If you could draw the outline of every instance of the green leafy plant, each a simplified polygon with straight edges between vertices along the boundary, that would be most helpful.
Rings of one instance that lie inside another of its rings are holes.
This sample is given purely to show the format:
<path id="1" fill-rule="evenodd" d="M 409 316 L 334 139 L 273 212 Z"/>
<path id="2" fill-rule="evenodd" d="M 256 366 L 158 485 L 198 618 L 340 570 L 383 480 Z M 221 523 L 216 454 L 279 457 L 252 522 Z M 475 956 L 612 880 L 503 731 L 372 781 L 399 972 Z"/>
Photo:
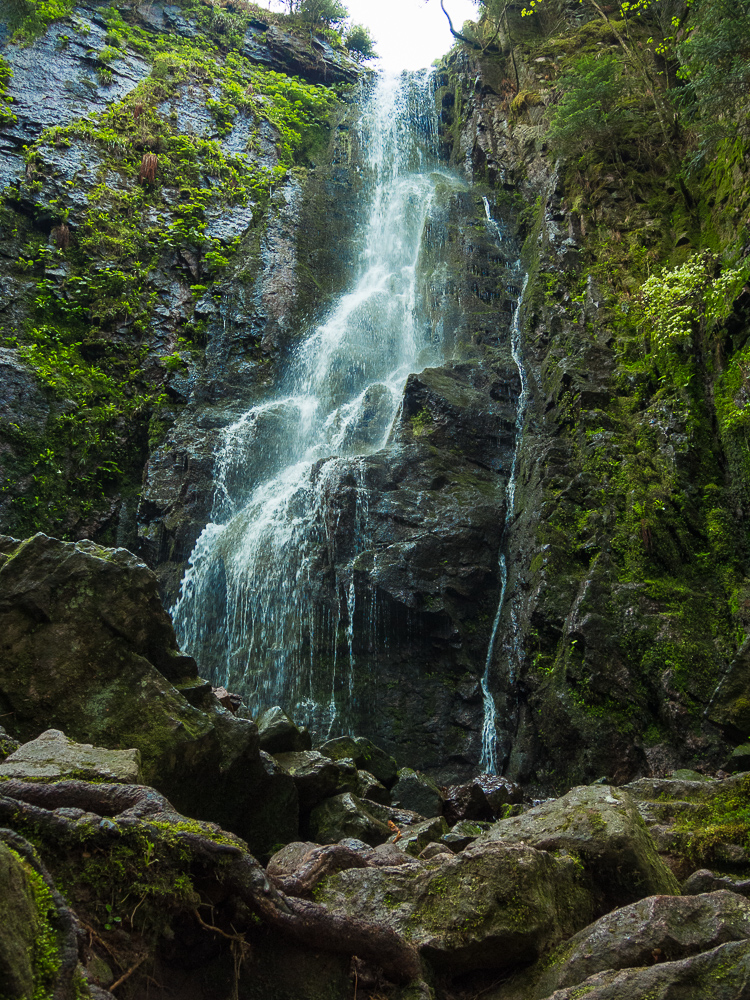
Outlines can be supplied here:
<path id="1" fill-rule="evenodd" d="M 622 79 L 620 61 L 610 54 L 598 56 L 585 55 L 576 60 L 568 71 L 561 76 L 560 85 L 564 92 L 563 98 L 553 109 L 547 138 L 554 150 L 563 155 L 580 154 L 588 149 L 594 149 L 603 154 L 615 147 L 629 116 L 624 103 L 628 96 Z"/>

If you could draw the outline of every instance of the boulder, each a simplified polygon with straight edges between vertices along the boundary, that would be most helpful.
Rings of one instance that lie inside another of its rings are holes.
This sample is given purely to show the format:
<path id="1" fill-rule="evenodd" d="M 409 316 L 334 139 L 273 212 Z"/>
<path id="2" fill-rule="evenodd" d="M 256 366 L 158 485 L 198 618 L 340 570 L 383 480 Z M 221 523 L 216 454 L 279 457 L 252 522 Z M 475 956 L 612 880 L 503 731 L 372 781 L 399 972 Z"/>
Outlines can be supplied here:
<path id="1" fill-rule="evenodd" d="M 355 790 L 358 797 L 368 799 L 383 805 L 391 805 L 391 796 L 389 790 L 368 771 L 358 770 L 357 775 L 357 786 Z"/>
<path id="2" fill-rule="evenodd" d="M 448 786 L 445 790 L 445 814 L 450 824 L 454 824 L 462 820 L 491 820 L 504 817 L 506 806 L 522 802 L 522 790 L 518 785 L 506 778 L 492 775 L 479 775 L 471 781 L 460 785 Z"/>
<path id="3" fill-rule="evenodd" d="M 745 743 L 736 747 L 725 763 L 724 769 L 731 774 L 742 772 L 750 771 L 750 742 Z"/>
<path id="4" fill-rule="evenodd" d="M 650 967 L 608 971 L 595 974 L 577 985 L 556 991 L 549 996 L 549 1000 L 608 1000 L 697 1000 L 738 1000 L 747 996 L 747 988 L 750 981 L 750 941 L 725 943 L 709 951 L 673 962 L 657 963 Z M 496 993 L 492 1000 L 501 1000 L 503 993 Z"/>
<path id="5" fill-rule="evenodd" d="M 426 817 L 441 816 L 443 811 L 443 796 L 435 782 L 427 776 L 410 768 L 403 768 L 398 771 L 398 778 L 391 790 L 392 804 L 414 811 Z"/>
<path id="6" fill-rule="evenodd" d="M 311 747 L 311 740 L 309 732 L 305 729 L 300 729 L 286 714 L 280 707 L 276 706 L 268 709 L 255 719 L 259 734 L 259 745 L 262 750 L 273 755 L 283 753 L 310 751 Z"/>
<path id="7" fill-rule="evenodd" d="M 241 695 L 234 693 L 228 692 L 226 688 L 222 686 L 220 687 L 212 687 L 212 694 L 218 700 L 220 704 L 234 715 L 236 715 L 243 704 Z"/>
<path id="8" fill-rule="evenodd" d="M 750 902 L 732 892 L 720 891 L 708 894 L 688 897 L 653 896 L 613 911 L 577 933 L 537 966 L 518 976 L 502 994 L 503 1000 L 542 1000 L 559 990 L 574 986 L 601 972 L 651 965 L 657 962 L 672 963 L 697 953 L 704 952 L 730 941 L 741 941 L 750 937 Z"/>
<path id="9" fill-rule="evenodd" d="M 346 767 L 315 751 L 278 753 L 273 756 L 279 766 L 292 777 L 298 791 L 300 809 L 304 812 L 310 810 L 323 800 L 332 797 L 342 790 L 354 791 L 356 786 L 356 770 L 353 765 Z"/>
<path id="10" fill-rule="evenodd" d="M 673 771 L 671 775 L 671 780 L 696 781 L 706 781 L 711 780 L 709 777 L 689 768 L 681 768 Z"/>
<path id="11" fill-rule="evenodd" d="M 387 788 L 391 788 L 396 781 L 398 772 L 396 761 L 366 738 L 346 736 L 328 741 L 315 749 L 334 760 L 351 758 L 358 769 L 368 771 Z"/>
<path id="12" fill-rule="evenodd" d="M 293 874 L 313 851 L 317 850 L 319 845 L 312 842 L 296 841 L 285 845 L 272 855 L 267 864 L 266 869 L 268 874 L 275 877 Z"/>
<path id="13" fill-rule="evenodd" d="M 333 844 L 345 838 L 353 838 L 361 840 L 373 847 L 386 841 L 391 834 L 387 822 L 377 818 L 367 807 L 364 802 L 350 792 L 346 792 L 323 801 L 313 809 L 310 818 L 310 828 L 313 835 L 320 844 Z"/>
<path id="14" fill-rule="evenodd" d="M 721 874 L 705 869 L 699 869 L 691 874 L 683 883 L 681 891 L 683 895 L 695 895 L 715 892 L 719 890 L 727 890 L 750 899 L 750 879 L 725 874 Z"/>
<path id="15" fill-rule="evenodd" d="M 0 996 L 11 998 L 29 998 L 37 995 L 35 988 L 34 947 L 39 928 L 39 918 L 35 897 L 26 867 L 16 854 L 0 842 L 0 927 Z"/>
<path id="16" fill-rule="evenodd" d="M 598 914 L 654 894 L 679 894 L 678 882 L 661 859 L 633 800 L 624 790 L 608 786 L 578 786 L 560 798 L 543 803 L 518 816 L 498 821 L 476 841 L 473 849 L 490 842 L 525 843 L 542 850 L 571 852 L 580 858 L 586 872 L 587 882 L 595 897 Z"/>
<path id="17" fill-rule="evenodd" d="M 14 736 L 26 742 L 49 728 L 60 730 L 73 740 L 112 750 L 139 749 L 143 782 L 159 789 L 182 814 L 217 822 L 246 839 L 254 851 L 264 856 L 274 845 L 297 837 L 297 795 L 293 780 L 259 751 L 257 726 L 222 709 L 198 675 L 195 661 L 179 651 L 170 617 L 161 605 L 154 573 L 127 550 L 106 548 L 89 541 L 64 542 L 39 534 L 23 542 L 0 535 L 0 706 L 0 714 L 13 719 Z M 190 703 L 181 691 L 197 692 L 205 711 Z M 34 664 L 32 684 L 28 664 Z"/>
<path id="18" fill-rule="evenodd" d="M 441 842 L 456 852 L 464 850 L 468 845 L 476 840 L 490 829 L 492 824 L 488 822 L 463 820 L 456 824 L 441 837 Z"/>
<path id="19" fill-rule="evenodd" d="M 750 774 L 740 773 L 721 780 L 640 779 L 629 784 L 622 789 L 632 796 L 660 852 L 668 856 L 683 878 L 699 868 L 713 867 L 733 869 L 750 869 L 750 859 L 744 846 L 750 833 L 750 822 L 746 818 L 750 804 Z"/>
<path id="20" fill-rule="evenodd" d="M 332 875 L 316 890 L 316 900 L 343 916 L 357 916 L 387 924 L 412 942 L 431 961 L 452 971 L 487 968 L 503 969 L 534 960 L 542 951 L 559 943 L 590 920 L 593 909 L 592 900 L 580 883 L 578 862 L 565 854 L 557 856 L 527 846 L 490 843 L 451 857 L 441 854 L 429 862 L 413 862 L 399 867 L 351 869 Z"/>
<path id="21" fill-rule="evenodd" d="M 442 843 L 434 842 L 430 842 L 420 853 L 417 857 L 421 860 L 430 860 L 439 856 L 444 856 L 451 857 L 454 853 L 448 846 Z"/>
<path id="22" fill-rule="evenodd" d="M 9 756 L 0 767 L 0 776 L 28 780 L 46 780 L 73 779 L 128 783 L 141 783 L 140 753 L 137 749 L 121 750 L 111 750 L 86 744 L 79 744 L 69 739 L 59 730 L 50 729 L 41 734 L 36 740 L 24 744 Z"/>
<path id="23" fill-rule="evenodd" d="M 390 838 L 390 842 L 395 844 L 399 849 L 417 858 L 429 843 L 439 843 L 441 839 L 448 831 L 448 826 L 443 816 L 425 819 L 422 823 L 404 827 Z M 448 846 L 443 843 L 440 847 L 444 850 L 449 850 Z"/>

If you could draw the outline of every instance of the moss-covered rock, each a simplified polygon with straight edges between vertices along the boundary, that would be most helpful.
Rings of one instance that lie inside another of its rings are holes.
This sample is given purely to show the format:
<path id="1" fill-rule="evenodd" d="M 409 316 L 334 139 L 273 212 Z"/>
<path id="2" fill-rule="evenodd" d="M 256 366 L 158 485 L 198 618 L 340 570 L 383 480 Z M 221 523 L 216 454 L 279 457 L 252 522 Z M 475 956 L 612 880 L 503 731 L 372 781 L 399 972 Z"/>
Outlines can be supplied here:
<path id="1" fill-rule="evenodd" d="M 612 970 L 594 974 L 573 987 L 561 989 L 554 994 L 555 1000 L 579 1000 L 582 996 L 588 1000 L 626 1000 L 636 997 L 652 1000 L 701 1000 L 708 995 L 717 1000 L 734 1000 L 746 987 L 750 973 L 750 943 L 743 941 L 724 944 L 703 953 L 673 962 L 618 971 Z M 500 1000 L 501 994 L 495 994 L 495 1000 Z"/>
<path id="2" fill-rule="evenodd" d="M 426 817 L 440 816 L 443 811 L 443 795 L 435 782 L 427 776 L 410 768 L 401 768 L 398 773 L 398 778 L 391 791 L 392 800 L 394 804 L 421 814 Z"/>
<path id="3" fill-rule="evenodd" d="M 728 941 L 745 941 L 750 935 L 750 902 L 726 890 L 688 897 L 653 896 L 614 911 L 579 932 L 496 995 L 496 1000 L 542 1000 L 559 990 L 578 985 L 599 972 L 647 966 L 656 962 L 672 963 L 698 953 L 706 952 Z"/>
<path id="4" fill-rule="evenodd" d="M 0 939 L 0 995 L 15 1000 L 34 996 L 36 987 L 34 971 L 34 948 L 39 929 L 39 915 L 34 894 L 25 869 L 20 859 L 8 847 L 0 843 L 0 919 L 3 929 Z"/>
<path id="5" fill-rule="evenodd" d="M 365 804 L 349 791 L 324 800 L 312 810 L 310 821 L 311 832 L 319 843 L 324 844 L 335 843 L 345 838 L 355 838 L 373 846 L 384 843 L 391 834 L 386 821 L 377 818 Z"/>
<path id="6" fill-rule="evenodd" d="M 531 960 L 589 920 L 593 912 L 592 899 L 580 883 L 581 865 L 567 854 L 557 856 L 525 846 L 494 843 L 472 848 L 454 858 L 442 855 L 430 862 L 405 865 L 395 869 L 353 869 L 333 875 L 318 889 L 315 897 L 337 912 L 382 920 L 409 938 L 427 958 L 450 970 L 487 968 L 504 969 Z"/>
<path id="7" fill-rule="evenodd" d="M 390 842 L 395 844 L 406 853 L 416 857 L 420 856 L 424 848 L 431 843 L 439 843 L 448 832 L 448 825 L 444 817 L 439 816 L 428 819 L 416 824 L 405 826 L 390 838 Z"/>
<path id="8" fill-rule="evenodd" d="M 310 734 L 305 730 L 301 730 L 286 714 L 278 705 L 261 713 L 255 720 L 258 727 L 260 748 L 266 752 L 272 754 L 309 751 L 311 747 L 311 741 Z"/>
<path id="9" fill-rule="evenodd" d="M 358 769 L 365 770 L 372 774 L 376 779 L 390 789 L 396 781 L 398 768 L 395 759 L 364 737 L 343 736 L 326 742 L 317 747 L 318 751 L 334 760 L 350 759 L 354 761 Z"/>
<path id="10" fill-rule="evenodd" d="M 498 821 L 476 841 L 476 847 L 492 842 L 525 843 L 542 850 L 571 852 L 580 858 L 599 913 L 653 894 L 679 894 L 678 882 L 661 858 L 634 801 L 626 791 L 608 786 L 576 787 L 561 798 L 541 804 L 516 817 Z"/>
<path id="11" fill-rule="evenodd" d="M 143 776 L 189 815 L 218 820 L 247 838 L 261 855 L 276 843 L 294 838 L 297 828 L 297 798 L 293 780 L 258 750 L 257 727 L 222 710 L 208 691 L 203 711 L 189 703 L 179 688 L 194 689 L 198 675 L 195 662 L 178 650 L 170 619 L 161 605 L 154 574 L 128 550 L 103 548 L 91 542 L 67 543 L 39 534 L 23 542 L 3 537 L 0 570 L 0 707 L 13 717 L 15 735 L 27 740 L 54 725 L 71 739 L 113 749 L 137 749 L 141 754 Z"/>
<path id="12" fill-rule="evenodd" d="M 342 766 L 343 761 L 334 762 L 328 757 L 315 751 L 276 753 L 274 758 L 279 766 L 292 777 L 298 791 L 300 810 L 309 811 L 324 799 L 330 798 L 338 792 L 355 790 L 357 775 L 356 768 L 349 762 L 349 768 Z"/>
<path id="13" fill-rule="evenodd" d="M 91 781 L 101 780 L 111 782 L 140 783 L 142 778 L 140 770 L 140 753 L 137 749 L 125 750 L 111 750 L 86 744 L 78 744 L 57 730 L 47 730 L 36 739 L 23 745 L 9 756 L 0 766 L 0 777 L 9 777 L 24 780 L 61 780 L 69 778 Z"/>
<path id="14" fill-rule="evenodd" d="M 625 789 L 636 802 L 658 848 L 683 879 L 698 869 L 708 866 L 729 873 L 750 873 L 750 774 L 742 773 L 723 780 L 698 781 L 641 779 L 628 785 Z"/>

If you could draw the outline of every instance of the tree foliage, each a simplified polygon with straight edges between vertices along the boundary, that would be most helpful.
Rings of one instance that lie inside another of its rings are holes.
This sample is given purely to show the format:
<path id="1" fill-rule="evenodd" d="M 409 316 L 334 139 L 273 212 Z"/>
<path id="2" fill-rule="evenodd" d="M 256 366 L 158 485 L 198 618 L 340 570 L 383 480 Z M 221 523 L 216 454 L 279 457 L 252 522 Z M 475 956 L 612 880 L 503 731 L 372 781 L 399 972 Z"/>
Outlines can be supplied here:
<path id="1" fill-rule="evenodd" d="M 552 149 L 562 155 L 594 149 L 604 152 L 616 147 L 618 137 L 629 116 L 627 108 L 622 106 L 625 89 L 621 74 L 621 64 L 614 55 L 582 55 L 560 79 L 560 84 L 565 93 L 553 111 L 548 137 Z"/>
<path id="2" fill-rule="evenodd" d="M 691 6 L 685 39 L 678 46 L 678 54 L 682 65 L 680 76 L 687 82 L 687 93 L 696 98 L 698 110 L 703 117 L 723 123 L 725 131 L 748 131 L 748 93 L 750 89 L 750 0 L 733 0 L 732 4 L 711 0 L 696 0 Z"/>
<path id="3" fill-rule="evenodd" d="M 356 60 L 361 62 L 367 60 L 377 58 L 377 54 L 374 47 L 374 41 L 368 29 L 362 25 L 353 25 L 349 29 L 344 38 L 344 43 L 346 47 Z"/>
<path id="4" fill-rule="evenodd" d="M 341 0 L 298 0 L 295 11 L 304 22 L 314 25 L 320 25 L 330 28 L 336 27 L 342 24 L 348 16 L 348 10 Z"/>

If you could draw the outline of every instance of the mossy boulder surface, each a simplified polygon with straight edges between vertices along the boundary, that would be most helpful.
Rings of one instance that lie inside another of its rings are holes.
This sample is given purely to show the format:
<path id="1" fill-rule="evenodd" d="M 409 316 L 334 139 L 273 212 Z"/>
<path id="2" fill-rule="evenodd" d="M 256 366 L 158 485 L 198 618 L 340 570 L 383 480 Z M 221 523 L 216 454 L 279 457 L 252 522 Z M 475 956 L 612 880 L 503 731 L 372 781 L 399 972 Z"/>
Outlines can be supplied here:
<path id="1" fill-rule="evenodd" d="M 310 820 L 312 833 L 320 844 L 335 843 L 345 838 L 359 839 L 372 846 L 384 843 L 391 834 L 386 822 L 376 817 L 364 802 L 350 792 L 346 792 L 326 799 L 313 809 Z"/>
<path id="2" fill-rule="evenodd" d="M 198 678 L 195 661 L 178 650 L 170 618 L 160 603 L 154 574 L 128 550 L 103 548 L 89 541 L 67 543 L 39 534 L 23 542 L 3 537 L 0 546 L 0 711 L 13 720 L 14 734 L 25 741 L 54 726 L 73 740 L 111 749 L 138 749 L 141 755 L 143 780 L 158 788 L 189 816 L 216 820 L 248 839 L 259 853 L 297 834 L 297 797 L 292 779 L 258 752 L 257 728 L 251 721 L 232 717 L 207 693 L 202 710 L 189 703 L 179 688 L 194 689 Z"/>
<path id="3" fill-rule="evenodd" d="M 678 869 L 682 878 L 699 869 L 709 866 L 723 872 L 750 874 L 750 773 L 739 773 L 723 780 L 693 781 L 662 779 L 640 779 L 625 786 L 624 791 L 632 796 L 660 852 L 671 859 L 671 864 Z"/>
<path id="4" fill-rule="evenodd" d="M 555 1000 L 622 1000 L 702 1000 L 709 996 L 714 1000 L 735 1000 L 746 995 L 750 978 L 750 942 L 740 941 L 721 945 L 709 951 L 674 962 L 668 962 L 650 967 L 631 968 L 618 971 L 610 970 L 593 975 L 575 986 L 557 991 L 553 995 Z M 494 993 L 493 1000 L 500 1000 L 502 993 Z"/>
<path id="5" fill-rule="evenodd" d="M 476 847 L 493 842 L 529 844 L 541 850 L 573 852 L 580 857 L 589 883 L 596 896 L 599 912 L 654 894 L 676 895 L 680 892 L 676 879 L 661 859 L 634 801 L 626 791 L 605 785 L 576 787 L 564 796 L 537 806 L 518 816 L 499 821 L 477 840 Z"/>
<path id="6" fill-rule="evenodd" d="M 440 816 L 443 811 L 443 795 L 435 782 L 427 776 L 410 768 L 401 768 L 398 773 L 398 780 L 390 791 L 394 804 L 415 811 L 426 817 Z"/>
<path id="7" fill-rule="evenodd" d="M 38 928 L 38 914 L 33 892 L 23 865 L 16 855 L 0 842 L 0 932 L 0 996 L 13 1000 L 34 995 L 34 985 L 33 948 Z"/>
<path id="8" fill-rule="evenodd" d="M 123 750 L 111 750 L 86 744 L 79 744 L 68 738 L 58 730 L 51 729 L 41 734 L 37 739 L 23 745 L 9 756 L 0 766 L 0 777 L 10 777 L 25 780 L 52 780 L 69 778 L 85 780 L 131 783 L 140 783 L 140 753 L 137 749 Z"/>
<path id="9" fill-rule="evenodd" d="M 391 788 L 397 779 L 398 771 L 395 759 L 364 737 L 343 736 L 326 742 L 316 749 L 321 753 L 336 761 L 346 759 L 353 760 L 358 769 L 366 770 L 371 774 L 387 788 Z"/>
<path id="10" fill-rule="evenodd" d="M 343 790 L 354 791 L 357 778 L 356 768 L 349 761 L 349 768 L 343 767 L 341 762 L 334 762 L 329 758 L 315 751 L 301 751 L 275 754 L 274 758 L 279 766 L 292 777 L 297 788 L 301 810 L 310 810 L 321 801 L 330 797 Z"/>
<path id="11" fill-rule="evenodd" d="M 580 931 L 535 966 L 521 975 L 501 993 L 503 1000 L 543 1000 L 555 992 L 578 984 L 598 973 L 649 965 L 656 961 L 673 962 L 714 948 L 729 941 L 744 941 L 750 937 L 750 902 L 734 893 L 725 890 L 691 897 L 652 896 L 612 912 Z"/>
<path id="12" fill-rule="evenodd" d="M 586 923 L 593 915 L 593 901 L 582 884 L 580 863 L 567 854 L 555 856 L 528 846 L 494 843 L 472 848 L 455 857 L 443 855 L 430 862 L 418 862 L 393 868 L 350 869 L 333 875 L 316 890 L 316 899 L 336 912 L 384 922 L 409 939 L 427 957 L 439 965 L 453 970 L 488 968 L 502 969 L 533 960 L 546 948 L 555 945 Z"/>

